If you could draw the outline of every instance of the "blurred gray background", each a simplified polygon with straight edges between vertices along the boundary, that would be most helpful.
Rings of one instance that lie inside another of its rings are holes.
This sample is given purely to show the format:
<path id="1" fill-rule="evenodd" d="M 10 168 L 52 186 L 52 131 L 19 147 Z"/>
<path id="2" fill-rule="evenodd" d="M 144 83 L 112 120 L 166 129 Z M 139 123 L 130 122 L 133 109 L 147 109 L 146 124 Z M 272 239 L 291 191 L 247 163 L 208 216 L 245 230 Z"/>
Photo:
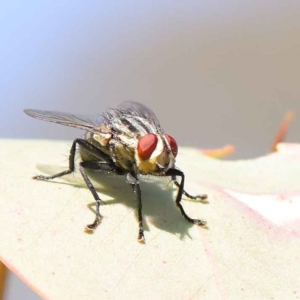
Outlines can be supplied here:
<path id="1" fill-rule="evenodd" d="M 220 147 L 230 143 L 236 146 L 236 152 L 231 158 L 249 158 L 265 154 L 269 149 L 279 125 L 286 111 L 292 109 L 296 112 L 296 117 L 292 122 L 287 141 L 299 143 L 300 111 L 300 2 L 272 0 L 258 1 L 173 1 L 45 1 L 0 1 L 0 120 L 0 138 L 15 138 L 72 139 L 81 135 L 81 131 L 31 119 L 21 111 L 25 108 L 45 109 L 84 113 L 98 113 L 125 100 L 139 101 L 151 107 L 160 119 L 165 131 L 175 137 L 179 145 L 206 148 Z M 5 299 L 40 299 L 10 274 Z"/>

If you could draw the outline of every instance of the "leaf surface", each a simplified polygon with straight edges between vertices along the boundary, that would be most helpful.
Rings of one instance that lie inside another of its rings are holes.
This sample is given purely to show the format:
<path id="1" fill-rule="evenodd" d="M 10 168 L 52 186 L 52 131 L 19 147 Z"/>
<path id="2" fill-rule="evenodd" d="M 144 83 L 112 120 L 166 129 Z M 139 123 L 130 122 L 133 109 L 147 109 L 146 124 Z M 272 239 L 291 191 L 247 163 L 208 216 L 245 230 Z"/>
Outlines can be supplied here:
<path id="1" fill-rule="evenodd" d="M 300 144 L 279 144 L 278 152 L 251 160 L 221 161 L 206 157 L 195 149 L 179 149 L 177 166 L 186 173 L 186 189 L 190 194 L 208 193 L 208 204 L 183 199 L 183 205 L 190 217 L 201 218 L 209 222 L 206 229 L 188 224 L 181 215 L 174 202 L 175 189 L 165 180 L 155 180 L 150 177 L 142 181 L 143 210 L 145 218 L 145 232 L 146 244 L 141 244 L 136 241 L 138 229 L 134 195 L 123 177 L 98 176 L 97 190 L 107 205 L 101 205 L 102 223 L 92 235 L 84 232 L 85 225 L 91 223 L 94 218 L 93 198 L 77 173 L 51 182 L 34 181 L 31 176 L 42 173 L 54 173 L 65 169 L 68 163 L 69 142 L 1 140 L 0 205 L 0 260 L 4 263 L 43 298 L 54 299 L 243 299 L 298 299 L 300 295 Z"/>

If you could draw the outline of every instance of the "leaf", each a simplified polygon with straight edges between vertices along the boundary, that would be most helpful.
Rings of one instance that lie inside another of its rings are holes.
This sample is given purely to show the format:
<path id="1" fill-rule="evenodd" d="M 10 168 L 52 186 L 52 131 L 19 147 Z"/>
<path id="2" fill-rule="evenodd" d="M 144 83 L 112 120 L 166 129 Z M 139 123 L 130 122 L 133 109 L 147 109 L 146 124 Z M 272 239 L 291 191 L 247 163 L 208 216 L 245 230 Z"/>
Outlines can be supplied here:
<path id="1" fill-rule="evenodd" d="M 208 193 L 208 204 L 185 200 L 182 204 L 190 216 L 205 219 L 208 223 L 208 229 L 188 224 L 181 215 L 174 202 L 175 191 L 167 181 L 148 178 L 142 182 L 143 208 L 146 222 L 145 245 L 136 242 L 138 228 L 134 197 L 123 177 L 100 177 L 102 184 L 96 186 L 106 205 L 101 206 L 102 222 L 94 234 L 84 233 L 84 227 L 94 219 L 93 200 L 78 174 L 50 182 L 34 181 L 31 177 L 42 172 L 55 172 L 67 167 L 68 142 L 1 140 L 0 207 L 1 220 L 0 233 L 0 260 L 43 298 L 56 299 L 258 299 L 293 299 L 300 296 L 300 269 L 300 145 L 279 144 L 278 152 L 252 160 L 221 161 L 206 157 L 194 149 L 179 149 L 178 166 L 186 173 L 186 190 L 192 194 Z"/>

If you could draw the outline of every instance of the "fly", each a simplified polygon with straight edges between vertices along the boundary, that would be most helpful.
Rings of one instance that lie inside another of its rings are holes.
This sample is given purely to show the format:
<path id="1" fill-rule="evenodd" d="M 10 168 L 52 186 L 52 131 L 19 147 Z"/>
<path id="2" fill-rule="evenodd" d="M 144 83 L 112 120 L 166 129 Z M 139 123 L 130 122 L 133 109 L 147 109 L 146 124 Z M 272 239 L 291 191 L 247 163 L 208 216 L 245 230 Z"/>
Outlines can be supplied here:
<path id="1" fill-rule="evenodd" d="M 51 176 L 38 175 L 32 178 L 39 180 L 49 180 L 75 172 L 75 155 L 77 151 L 80 155 L 79 170 L 85 182 L 96 202 L 96 214 L 94 222 L 86 226 L 87 230 L 94 231 L 101 221 L 100 208 L 101 200 L 85 170 L 91 170 L 125 176 L 127 183 L 131 185 L 138 204 L 138 219 L 139 223 L 138 242 L 145 242 L 144 236 L 141 192 L 139 180 L 140 175 L 169 176 L 178 188 L 176 199 L 176 204 L 185 219 L 189 222 L 198 225 L 203 226 L 207 223 L 202 220 L 190 218 L 185 212 L 181 204 L 182 195 L 194 200 L 206 199 L 206 195 L 191 196 L 184 189 L 184 173 L 175 166 L 175 161 L 178 151 L 178 147 L 174 138 L 163 131 L 158 120 L 152 110 L 137 102 L 125 102 L 115 109 L 109 109 L 101 115 L 91 116 L 76 115 L 54 111 L 34 110 L 29 109 L 23 110 L 26 114 L 34 118 L 63 125 L 86 130 L 84 137 L 75 139 L 70 149 L 69 162 L 69 169 Z M 181 178 L 180 184 L 177 178 Z"/>

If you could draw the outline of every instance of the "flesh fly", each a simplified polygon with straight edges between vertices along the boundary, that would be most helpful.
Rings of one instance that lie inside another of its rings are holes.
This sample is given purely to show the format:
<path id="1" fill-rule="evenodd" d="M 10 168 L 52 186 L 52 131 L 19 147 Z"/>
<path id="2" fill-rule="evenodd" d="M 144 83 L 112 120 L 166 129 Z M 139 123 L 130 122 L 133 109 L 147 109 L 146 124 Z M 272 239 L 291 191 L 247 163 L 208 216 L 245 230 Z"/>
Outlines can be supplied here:
<path id="1" fill-rule="evenodd" d="M 24 110 L 26 114 L 34 118 L 63 125 L 86 130 L 84 137 L 75 139 L 70 149 L 69 162 L 69 169 L 51 176 L 38 175 L 33 178 L 40 180 L 49 180 L 69 174 L 75 171 L 75 156 L 78 152 L 80 159 L 79 170 L 85 182 L 96 202 L 96 214 L 94 222 L 86 226 L 87 230 L 94 231 L 101 221 L 100 208 L 101 200 L 85 170 L 91 170 L 125 176 L 126 182 L 132 186 L 138 205 L 138 218 L 139 222 L 138 241 L 144 242 L 144 238 L 141 191 L 139 181 L 140 175 L 169 176 L 178 188 L 176 199 L 176 204 L 184 217 L 188 222 L 202 226 L 207 223 L 202 220 L 190 218 L 185 212 L 181 204 L 182 195 L 195 200 L 205 199 L 206 195 L 191 196 L 184 189 L 184 173 L 175 166 L 175 161 L 178 151 L 178 147 L 175 139 L 163 131 L 158 120 L 152 110 L 139 103 L 133 102 L 125 102 L 115 109 L 109 109 L 101 115 L 91 116 L 76 115 L 60 112 L 28 109 Z M 181 178 L 180 183 L 176 178 Z"/>

